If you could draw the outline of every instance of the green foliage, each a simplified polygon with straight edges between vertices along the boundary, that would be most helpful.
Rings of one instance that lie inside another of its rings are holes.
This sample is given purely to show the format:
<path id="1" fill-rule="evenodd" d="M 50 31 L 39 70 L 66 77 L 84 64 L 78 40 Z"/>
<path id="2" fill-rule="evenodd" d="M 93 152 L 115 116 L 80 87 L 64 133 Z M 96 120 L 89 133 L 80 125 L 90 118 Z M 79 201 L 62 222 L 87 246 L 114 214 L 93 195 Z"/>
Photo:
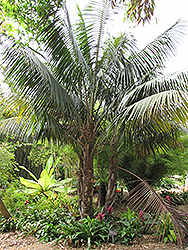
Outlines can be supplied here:
<path id="1" fill-rule="evenodd" d="M 12 146 L 10 144 L 6 143 L 0 143 L 0 177 L 1 175 L 0 182 L 0 186 L 2 185 L 6 185 L 15 178 L 14 175 L 14 170 L 16 166 L 16 164 L 14 154 L 14 150 Z"/>
<path id="2" fill-rule="evenodd" d="M 59 161 L 59 159 L 57 159 L 53 164 L 53 156 L 51 156 L 48 160 L 45 169 L 41 172 L 40 177 L 39 179 L 36 178 L 34 174 L 33 174 L 28 170 L 24 167 L 20 167 L 23 169 L 27 171 L 34 180 L 35 181 L 25 179 L 21 176 L 20 181 L 23 185 L 25 185 L 27 189 L 25 191 L 26 193 L 35 195 L 40 194 L 41 194 L 47 197 L 51 197 L 55 198 L 56 197 L 56 193 L 54 192 L 65 192 L 63 193 L 69 192 L 73 192 L 76 190 L 64 186 L 72 180 L 70 179 L 66 179 L 61 181 L 57 181 L 54 176 L 54 170 Z"/>
<path id="3" fill-rule="evenodd" d="M 17 223 L 17 219 L 11 218 L 4 220 L 0 220 L 0 231 L 4 233 L 5 232 L 14 231 L 16 228 Z"/>
<path id="4" fill-rule="evenodd" d="M 141 232 L 142 226 L 139 219 L 138 214 L 134 211 L 132 211 L 128 206 L 126 211 L 124 213 L 120 214 L 120 220 L 116 223 L 118 223 L 118 226 L 116 240 L 120 241 L 121 243 L 126 245 L 128 246 L 132 240 L 136 237 L 140 237 L 141 236 Z"/>
<path id="5" fill-rule="evenodd" d="M 185 184 L 185 176 L 186 172 L 185 172 L 183 173 L 182 173 L 180 177 L 178 179 L 173 177 L 174 176 L 167 176 L 163 177 L 155 184 L 155 188 L 158 189 L 164 188 L 162 189 L 168 190 L 174 188 L 183 188 L 183 187 Z"/>
<path id="6" fill-rule="evenodd" d="M 89 250 L 92 244 L 94 244 L 98 245 L 102 242 L 107 241 L 108 237 L 109 230 L 113 227 L 109 225 L 108 222 L 104 221 L 103 220 L 100 224 L 98 218 L 90 218 L 88 215 L 87 218 L 82 219 L 78 221 L 73 221 L 72 219 L 69 223 L 65 223 L 65 224 L 62 228 L 62 234 L 61 238 L 65 238 L 69 242 L 74 245 L 77 246 L 81 246 L 82 243 L 87 242 L 88 248 L 88 250 Z"/>
<path id="7" fill-rule="evenodd" d="M 159 194 L 165 199 L 166 199 L 174 204 L 179 205 L 186 205 L 188 202 L 188 191 L 186 192 L 180 193 L 167 191 L 163 191 Z"/>
<path id="8" fill-rule="evenodd" d="M 78 220 L 79 216 L 77 196 L 65 195 L 60 194 L 57 198 L 53 199 L 49 198 L 36 196 L 34 197 L 30 195 L 26 196 L 26 194 L 21 192 L 14 192 L 19 188 L 18 184 L 11 184 L 4 193 L 3 199 L 5 204 L 12 213 L 13 219 L 5 220 L 0 216 L 1 231 L 18 230 L 28 234 L 33 234 L 41 240 L 48 241 L 54 240 L 58 242 L 59 240 L 67 241 L 69 245 L 80 246 L 86 242 L 89 250 L 92 244 L 99 246 L 103 242 L 111 242 L 112 238 L 109 231 L 117 232 L 117 236 L 115 236 L 115 241 L 120 241 L 124 244 L 128 245 L 133 238 L 140 236 L 141 225 L 139 222 L 137 213 L 127 208 L 126 211 L 118 216 L 119 220 L 114 216 L 113 215 L 113 208 L 109 207 L 104 214 L 100 213 L 94 218 L 89 217 Z"/>
<path id="9" fill-rule="evenodd" d="M 19 39 L 23 41 L 25 39 L 26 43 L 27 42 L 34 39 L 33 38 L 37 39 L 38 36 L 42 28 L 43 28 L 47 25 L 53 20 L 61 6 L 61 1 L 55 1 L 47 0 L 49 1 L 37 0 L 31 1 L 23 0 L 19 1 L 11 0 L 2 0 L 0 4 L 1 12 L 0 18 L 3 23 L 3 27 L 2 31 L 9 35 L 13 35 L 19 37 Z M 19 26 L 14 24 L 15 20 Z"/>
<path id="10" fill-rule="evenodd" d="M 176 242 L 176 236 L 174 227 L 171 219 L 169 215 L 164 214 L 162 215 L 161 215 L 159 219 L 161 223 L 160 222 L 160 227 L 155 226 L 157 227 L 157 233 L 156 233 L 161 239 L 162 237 L 163 242 L 166 243 L 169 241 L 172 242 Z"/>
<path id="11" fill-rule="evenodd" d="M 34 199 L 31 195 L 26 196 L 26 194 L 21 192 L 17 190 L 18 188 L 17 184 L 15 185 L 10 185 L 3 194 L 3 200 L 5 204 L 11 213 L 13 217 L 12 219 L 6 220 L 0 215 L 1 226 L 1 230 L 5 231 L 14 230 L 19 230 L 24 232 L 28 234 L 32 233 L 38 238 L 43 240 L 48 241 L 58 238 L 60 234 L 60 228 L 63 223 L 71 217 L 72 219 L 77 217 L 79 213 L 78 208 L 78 196 L 60 195 L 55 199 L 48 198 L 36 196 Z"/>
<path id="12" fill-rule="evenodd" d="M 50 144 L 46 142 L 41 144 L 42 143 L 33 144 L 28 158 L 31 162 L 31 163 L 37 167 L 38 166 L 44 166 L 51 155 L 54 155 L 55 158 L 59 158 L 59 162 L 56 167 L 55 169 L 55 173 L 57 177 L 61 177 L 68 178 L 72 177 L 76 175 L 78 162 L 78 158 L 75 152 L 71 146 L 67 145 L 60 146 L 52 143 L 50 143 Z"/>
<path id="13" fill-rule="evenodd" d="M 128 154 L 123 157 L 123 159 L 119 162 L 119 166 L 128 170 L 129 170 L 140 177 L 140 178 L 145 179 L 151 184 L 153 184 L 157 182 L 160 178 L 166 175 L 168 170 L 167 166 L 169 166 L 170 162 L 167 155 L 161 156 L 163 155 L 157 155 L 150 157 L 146 157 L 142 159 L 138 159 L 132 154 Z M 124 171 L 119 170 L 119 178 L 124 180 L 124 182 L 128 188 L 129 189 L 131 189 L 138 184 L 138 180 L 135 177 Z"/>
<path id="14" fill-rule="evenodd" d="M 157 153 L 150 157 L 144 157 L 143 159 L 139 159 L 134 156 L 134 153 L 127 153 L 119 162 L 119 166 L 126 169 L 131 171 L 135 174 L 139 176 L 139 177 L 148 181 L 150 185 L 155 185 L 160 182 L 161 178 L 169 175 L 184 173 L 187 167 L 188 157 L 188 138 L 185 134 L 184 136 L 180 137 L 180 141 L 181 147 L 177 148 L 173 148 L 169 149 L 166 153 Z M 138 184 L 137 179 L 124 171 L 119 170 L 119 179 L 123 179 L 128 188 L 131 189 Z"/>
<path id="15" fill-rule="evenodd" d="M 23 212 L 22 211 L 18 211 L 16 215 L 17 219 L 16 224 L 16 229 L 17 229 L 24 232 L 28 234 L 35 234 L 36 237 L 42 239 L 40 240 L 49 241 L 56 239 L 59 236 L 60 232 L 60 228 L 61 224 L 65 221 L 66 216 L 66 212 L 62 209 L 57 207 L 53 208 L 48 208 L 46 205 L 45 209 L 38 209 L 36 205 L 28 205 L 27 209 Z"/>
<path id="16" fill-rule="evenodd" d="M 11 214 L 15 214 L 17 210 L 25 210 L 25 206 L 24 204 L 26 200 L 30 200 L 30 202 L 33 202 L 33 197 L 30 196 L 32 195 L 29 195 L 23 192 L 23 189 L 20 184 L 20 181 L 14 181 L 8 184 L 6 188 L 7 189 L 2 189 L 0 194 L 3 199 L 3 201 L 10 212 Z"/>

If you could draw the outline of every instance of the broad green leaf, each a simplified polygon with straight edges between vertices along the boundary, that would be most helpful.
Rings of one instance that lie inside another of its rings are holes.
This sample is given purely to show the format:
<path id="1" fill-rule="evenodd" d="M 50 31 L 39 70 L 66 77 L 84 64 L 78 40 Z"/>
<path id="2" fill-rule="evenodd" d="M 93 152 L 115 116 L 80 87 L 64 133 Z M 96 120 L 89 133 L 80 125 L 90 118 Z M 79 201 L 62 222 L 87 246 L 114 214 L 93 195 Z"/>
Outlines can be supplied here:
<path id="1" fill-rule="evenodd" d="M 40 190 L 32 189 L 27 189 L 23 190 L 24 193 L 29 194 L 36 195 L 42 192 Z"/>
<path id="2" fill-rule="evenodd" d="M 64 185 L 71 182 L 72 180 L 72 178 L 69 178 L 62 180 L 56 183 L 58 184 L 55 184 L 59 186 L 60 185 Z"/>
<path id="3" fill-rule="evenodd" d="M 49 173 L 51 168 L 53 164 L 53 156 L 50 156 L 50 157 L 47 162 L 46 166 L 45 170 L 46 168 L 47 173 Z"/>
<path id="4" fill-rule="evenodd" d="M 22 176 L 20 179 L 20 182 L 28 188 L 30 188 L 35 189 L 40 191 L 42 189 L 41 185 L 37 182 L 30 180 L 24 179 Z"/>
<path id="5" fill-rule="evenodd" d="M 38 183 L 42 186 L 44 191 L 47 190 L 48 187 L 51 183 L 51 179 L 46 169 L 44 169 L 41 174 L 41 176 L 39 180 L 38 179 Z"/>
<path id="6" fill-rule="evenodd" d="M 56 187 L 52 189 L 54 190 L 54 191 L 66 193 L 72 193 L 76 191 L 76 188 L 72 188 L 60 187 Z"/>
<path id="7" fill-rule="evenodd" d="M 28 172 L 31 177 L 36 181 L 38 181 L 35 175 L 26 168 L 23 166 L 19 166 L 20 168 Z"/>
<path id="8" fill-rule="evenodd" d="M 52 177 L 55 167 L 56 166 L 52 167 L 50 171 L 49 172 L 49 176 Z"/>
<path id="9" fill-rule="evenodd" d="M 49 197 L 55 198 L 57 195 L 53 192 L 50 190 L 48 190 L 43 193 L 45 194 Z"/>
<path id="10" fill-rule="evenodd" d="M 55 162 L 54 165 L 55 168 L 59 162 L 60 158 L 61 157 L 58 157 Z"/>

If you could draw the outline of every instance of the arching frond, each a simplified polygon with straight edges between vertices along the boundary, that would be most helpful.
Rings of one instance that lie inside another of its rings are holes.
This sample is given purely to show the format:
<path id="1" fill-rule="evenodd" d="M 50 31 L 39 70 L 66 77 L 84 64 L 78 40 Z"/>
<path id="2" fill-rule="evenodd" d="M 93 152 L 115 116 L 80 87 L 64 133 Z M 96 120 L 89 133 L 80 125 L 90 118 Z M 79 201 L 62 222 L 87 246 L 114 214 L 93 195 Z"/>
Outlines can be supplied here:
<path id="1" fill-rule="evenodd" d="M 134 55 L 133 56 L 131 60 L 132 67 L 134 68 L 134 75 L 136 84 L 139 84 L 143 82 L 143 80 L 148 79 L 148 76 L 151 76 L 152 78 L 157 76 L 156 73 L 160 72 L 164 69 L 166 61 L 176 54 L 177 45 L 178 45 L 185 31 L 185 22 L 178 20 L 176 23 L 162 34 L 157 37 L 154 41 L 150 43 L 142 50 L 138 53 Z"/>

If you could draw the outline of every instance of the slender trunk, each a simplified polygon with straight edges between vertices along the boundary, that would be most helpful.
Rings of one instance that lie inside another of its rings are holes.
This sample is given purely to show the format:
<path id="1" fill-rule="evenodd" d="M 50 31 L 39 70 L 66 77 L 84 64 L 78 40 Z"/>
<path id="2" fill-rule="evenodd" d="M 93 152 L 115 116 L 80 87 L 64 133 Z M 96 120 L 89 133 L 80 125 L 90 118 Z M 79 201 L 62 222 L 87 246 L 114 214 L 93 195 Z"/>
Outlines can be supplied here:
<path id="1" fill-rule="evenodd" d="M 118 159 L 115 145 L 111 148 L 114 149 L 113 154 L 109 159 L 109 169 L 108 182 L 108 186 L 107 190 L 105 206 L 104 207 L 106 208 L 113 205 L 115 201 L 116 192 L 117 188 L 117 169 Z"/>
<path id="2" fill-rule="evenodd" d="M 85 138 L 84 143 L 82 149 L 82 159 L 80 159 L 80 162 L 78 174 L 78 182 L 79 182 L 78 186 L 79 202 L 80 214 L 82 218 L 86 217 L 88 214 L 91 218 L 93 215 L 93 201 L 92 203 L 93 197 L 93 152 L 92 152 L 94 144 L 94 140 L 92 136 L 92 130 L 87 129 L 87 130 L 83 132 L 84 140 Z"/>
<path id="3" fill-rule="evenodd" d="M 12 217 L 10 213 L 9 212 L 1 199 L 0 197 L 0 211 L 5 219 L 7 219 L 11 217 Z"/>

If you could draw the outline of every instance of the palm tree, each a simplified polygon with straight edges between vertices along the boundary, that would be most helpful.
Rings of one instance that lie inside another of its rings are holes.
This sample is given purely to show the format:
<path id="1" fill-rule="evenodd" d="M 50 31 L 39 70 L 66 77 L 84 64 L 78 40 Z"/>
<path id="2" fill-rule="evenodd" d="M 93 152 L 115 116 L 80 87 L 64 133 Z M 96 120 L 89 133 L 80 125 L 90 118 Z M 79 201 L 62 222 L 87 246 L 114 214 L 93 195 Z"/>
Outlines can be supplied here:
<path id="1" fill-rule="evenodd" d="M 74 148 L 80 160 L 78 175 L 78 188 L 80 211 L 81 216 L 93 215 L 93 158 L 99 147 L 108 144 L 112 150 L 110 161 L 109 181 L 106 206 L 110 203 L 114 198 L 117 179 L 117 148 L 124 132 L 128 134 L 128 143 L 137 145 L 141 142 L 154 140 L 160 134 L 171 134 L 174 129 L 180 128 L 180 124 L 186 125 L 187 113 L 187 91 L 186 87 L 187 73 L 181 72 L 174 76 L 164 77 L 160 75 L 166 59 L 173 54 L 176 43 L 180 35 L 183 24 L 179 21 L 172 27 L 141 51 L 137 52 L 134 39 L 131 35 L 124 33 L 117 38 L 105 37 L 105 27 L 112 11 L 109 0 L 93 1 L 83 14 L 78 7 L 78 20 L 73 28 L 71 24 L 68 11 L 64 2 L 62 10 L 64 14 L 63 19 L 59 14 L 48 26 L 44 28 L 40 38 L 41 45 L 44 50 L 43 56 L 30 48 L 16 42 L 13 38 L 2 36 L 4 59 L 3 64 L 5 68 L 6 80 L 11 88 L 18 93 L 12 95 L 4 111 L 5 120 L 2 125 L 5 132 L 10 132 L 24 140 L 36 140 L 40 138 L 47 138 L 70 143 Z M 150 151 L 152 148 L 151 143 L 148 143 Z M 165 146 L 161 142 L 156 145 Z"/>

